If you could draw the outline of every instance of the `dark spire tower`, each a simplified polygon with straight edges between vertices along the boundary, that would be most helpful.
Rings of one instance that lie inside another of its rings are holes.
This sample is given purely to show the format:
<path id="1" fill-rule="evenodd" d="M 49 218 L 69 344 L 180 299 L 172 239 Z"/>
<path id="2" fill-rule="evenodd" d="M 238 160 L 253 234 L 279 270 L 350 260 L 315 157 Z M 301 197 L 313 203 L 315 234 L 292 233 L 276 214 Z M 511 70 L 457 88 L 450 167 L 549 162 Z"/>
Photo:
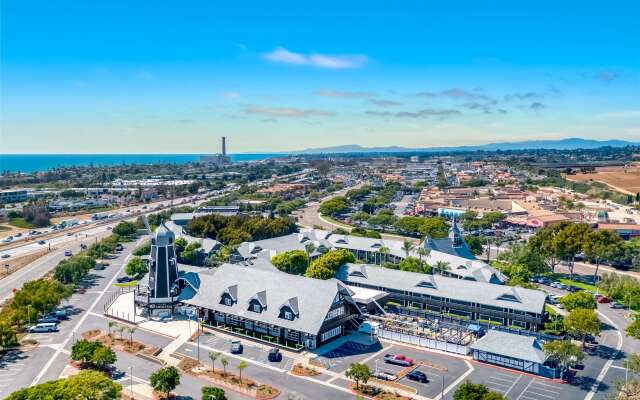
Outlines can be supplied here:
<path id="1" fill-rule="evenodd" d="M 223 135 L 222 140 L 222 156 L 225 157 L 226 157 L 226 139 Z"/>
<path id="2" fill-rule="evenodd" d="M 163 221 L 156 231 L 152 240 L 148 291 L 152 299 L 164 299 L 172 297 L 171 288 L 176 280 L 178 275 L 177 261 L 174 247 L 175 237 L 174 233 L 166 227 Z"/>

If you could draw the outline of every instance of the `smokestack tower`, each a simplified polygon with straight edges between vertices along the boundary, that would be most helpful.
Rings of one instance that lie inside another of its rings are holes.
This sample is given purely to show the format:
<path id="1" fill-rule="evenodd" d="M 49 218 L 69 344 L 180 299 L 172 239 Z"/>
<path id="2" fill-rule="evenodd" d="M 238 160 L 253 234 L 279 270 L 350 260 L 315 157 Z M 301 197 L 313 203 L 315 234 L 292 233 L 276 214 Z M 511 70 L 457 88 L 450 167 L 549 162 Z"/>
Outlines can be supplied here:
<path id="1" fill-rule="evenodd" d="M 225 157 L 226 157 L 226 139 L 223 135 L 222 140 L 222 156 Z"/>

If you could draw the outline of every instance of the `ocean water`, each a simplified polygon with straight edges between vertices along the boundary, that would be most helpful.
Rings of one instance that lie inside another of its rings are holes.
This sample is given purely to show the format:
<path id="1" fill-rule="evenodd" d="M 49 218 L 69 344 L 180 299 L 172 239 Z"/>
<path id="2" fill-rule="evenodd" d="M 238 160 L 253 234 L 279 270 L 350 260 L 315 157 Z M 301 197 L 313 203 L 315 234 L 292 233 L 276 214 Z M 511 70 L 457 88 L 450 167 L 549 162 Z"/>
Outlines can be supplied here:
<path id="1" fill-rule="evenodd" d="M 17 154 L 5 155 L 0 154 L 0 171 L 19 172 L 24 172 L 28 173 L 40 171 L 45 171 L 59 167 L 84 166 L 109 166 L 125 164 L 142 164 L 165 163 L 183 164 L 200 160 L 201 154 L 70 154 L 53 154 L 19 155 Z M 230 154 L 232 162 L 241 162 L 261 160 L 281 156 L 284 154 L 263 153 L 265 154 Z"/>

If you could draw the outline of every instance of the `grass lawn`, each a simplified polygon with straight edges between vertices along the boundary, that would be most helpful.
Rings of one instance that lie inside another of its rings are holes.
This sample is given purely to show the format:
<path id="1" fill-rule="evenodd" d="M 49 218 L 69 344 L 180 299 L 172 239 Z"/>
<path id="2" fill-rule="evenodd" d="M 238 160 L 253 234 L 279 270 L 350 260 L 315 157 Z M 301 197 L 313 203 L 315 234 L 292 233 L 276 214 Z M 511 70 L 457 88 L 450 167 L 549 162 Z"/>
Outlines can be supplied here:
<path id="1" fill-rule="evenodd" d="M 115 283 L 114 286 L 121 287 L 133 287 L 137 285 L 138 281 L 135 280 L 133 281 L 122 283 Z"/>
<path id="2" fill-rule="evenodd" d="M 27 222 L 26 222 L 24 218 L 13 218 L 9 220 L 9 224 L 18 228 L 31 229 L 34 227 L 33 225 Z"/>
<path id="3" fill-rule="evenodd" d="M 12 229 L 8 227 L 3 225 L 0 225 L 0 232 L 3 231 L 8 231 Z"/>
<path id="4" fill-rule="evenodd" d="M 325 215 L 321 215 L 322 218 L 336 225 L 340 226 L 344 228 L 351 229 L 353 228 L 353 226 L 346 224 L 329 216 Z"/>
<path id="5" fill-rule="evenodd" d="M 558 314 L 556 310 L 547 304 L 545 304 L 545 312 L 546 312 L 551 316 Z"/>

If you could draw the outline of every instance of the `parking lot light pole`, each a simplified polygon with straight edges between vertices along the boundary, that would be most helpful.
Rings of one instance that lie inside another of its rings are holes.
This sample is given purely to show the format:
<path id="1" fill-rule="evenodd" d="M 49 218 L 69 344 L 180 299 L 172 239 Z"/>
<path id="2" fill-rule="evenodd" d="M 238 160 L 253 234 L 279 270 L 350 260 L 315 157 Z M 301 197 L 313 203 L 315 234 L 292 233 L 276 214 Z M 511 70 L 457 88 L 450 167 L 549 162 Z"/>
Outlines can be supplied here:
<path id="1" fill-rule="evenodd" d="M 131 399 L 134 399 L 133 390 L 133 366 L 130 366 L 130 391 Z"/>
<path id="2" fill-rule="evenodd" d="M 444 400 L 444 396 L 445 382 L 445 377 L 443 373 L 442 378 L 441 395 L 441 400 Z"/>

